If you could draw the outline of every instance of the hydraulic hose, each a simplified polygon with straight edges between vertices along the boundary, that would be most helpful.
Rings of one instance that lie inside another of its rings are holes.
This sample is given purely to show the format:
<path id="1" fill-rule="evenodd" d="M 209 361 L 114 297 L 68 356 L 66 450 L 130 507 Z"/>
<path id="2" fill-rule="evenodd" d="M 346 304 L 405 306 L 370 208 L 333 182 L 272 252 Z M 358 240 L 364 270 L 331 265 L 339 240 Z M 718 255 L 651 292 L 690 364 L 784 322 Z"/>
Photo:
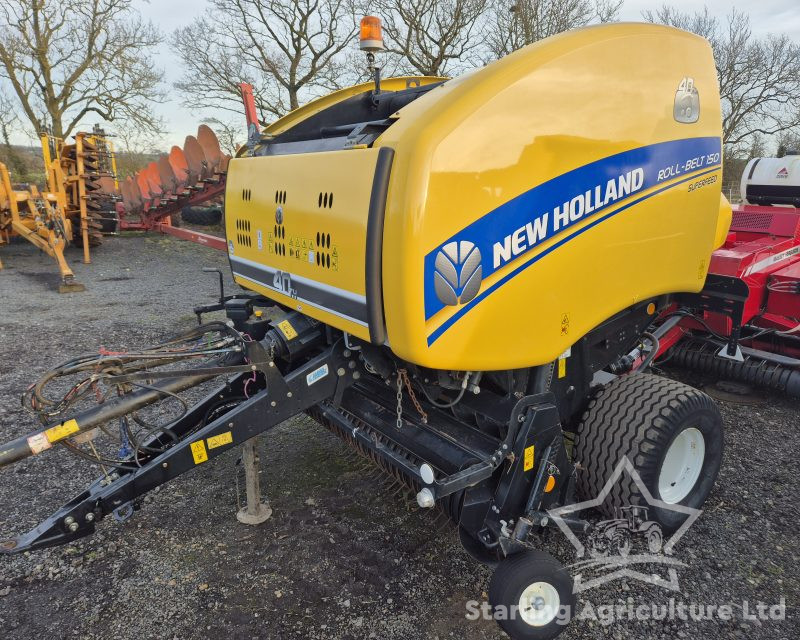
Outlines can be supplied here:
<path id="1" fill-rule="evenodd" d="M 22 436 L 0 446 L 0 468 L 41 452 L 51 447 L 54 443 L 138 410 L 165 397 L 190 388 L 214 377 L 215 374 L 207 375 L 185 376 L 164 379 L 158 383 L 111 400 L 78 414 L 71 419 L 38 431 Z"/>

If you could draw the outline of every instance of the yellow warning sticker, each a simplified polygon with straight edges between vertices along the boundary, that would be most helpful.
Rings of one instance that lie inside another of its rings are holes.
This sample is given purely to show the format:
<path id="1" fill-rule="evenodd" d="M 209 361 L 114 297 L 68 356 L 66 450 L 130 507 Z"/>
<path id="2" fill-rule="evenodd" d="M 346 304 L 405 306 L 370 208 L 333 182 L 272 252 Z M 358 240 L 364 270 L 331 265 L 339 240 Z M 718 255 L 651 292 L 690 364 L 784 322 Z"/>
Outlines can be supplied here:
<path id="1" fill-rule="evenodd" d="M 294 338 L 298 335 L 294 328 L 287 319 L 278 323 L 278 327 L 287 339 L 290 340 Z"/>
<path id="2" fill-rule="evenodd" d="M 229 431 L 218 435 L 207 438 L 207 443 L 208 449 L 212 449 L 223 446 L 229 444 L 233 443 L 232 433 Z"/>
<path id="3" fill-rule="evenodd" d="M 525 448 L 524 453 L 524 461 L 523 468 L 526 472 L 532 469 L 534 465 L 534 445 Z"/>
<path id="4" fill-rule="evenodd" d="M 208 456 L 206 450 L 205 445 L 203 440 L 199 440 L 194 442 L 190 445 L 192 454 L 195 464 L 199 464 L 204 462 L 208 460 Z"/>
<path id="5" fill-rule="evenodd" d="M 571 347 L 565 350 L 558 358 L 558 372 L 557 374 L 559 379 L 566 377 L 566 359 L 571 356 Z"/>
<path id="6" fill-rule="evenodd" d="M 52 443 L 59 441 L 78 431 L 79 431 L 79 425 L 75 419 L 71 419 L 61 424 L 50 428 L 44 432 L 49 442 Z"/>

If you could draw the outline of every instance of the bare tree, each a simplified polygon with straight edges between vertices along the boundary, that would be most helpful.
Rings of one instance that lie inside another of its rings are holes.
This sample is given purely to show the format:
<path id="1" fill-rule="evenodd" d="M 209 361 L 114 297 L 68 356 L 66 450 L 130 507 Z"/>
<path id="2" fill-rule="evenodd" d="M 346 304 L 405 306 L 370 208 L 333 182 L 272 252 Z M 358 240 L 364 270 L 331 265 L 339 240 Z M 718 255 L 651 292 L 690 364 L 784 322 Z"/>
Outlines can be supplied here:
<path id="1" fill-rule="evenodd" d="M 111 136 L 114 148 L 117 176 L 120 181 L 133 175 L 153 161 L 157 160 L 159 156 L 169 150 L 162 147 L 165 132 L 157 129 L 137 131 L 129 128 L 119 127 Z"/>
<path id="2" fill-rule="evenodd" d="M 184 65 L 184 76 L 174 85 L 183 94 L 187 105 L 200 105 L 241 114 L 242 110 L 238 84 L 243 81 L 252 84 L 260 120 L 268 122 L 298 107 L 300 102 L 341 86 L 344 70 L 340 55 L 346 47 L 352 47 L 355 33 L 355 22 L 348 0 L 212 0 L 207 14 L 174 33 L 172 41 Z"/>
<path id="3" fill-rule="evenodd" d="M 623 0 L 495 0 L 492 19 L 486 35 L 488 47 L 495 58 L 499 58 L 529 44 L 567 30 L 598 22 L 610 22 L 616 20 Z"/>
<path id="4" fill-rule="evenodd" d="M 24 161 L 18 152 L 11 143 L 11 132 L 20 125 L 20 121 L 16 113 L 11 99 L 5 94 L 0 91 L 0 141 L 3 147 L 5 159 L 13 172 L 15 180 L 24 181 L 27 175 L 27 169 Z"/>
<path id="5" fill-rule="evenodd" d="M 490 0 L 375 0 L 363 5 L 364 13 L 373 13 L 382 19 L 387 53 L 397 55 L 394 71 L 416 73 L 429 76 L 446 75 L 455 68 L 470 66 L 470 57 L 484 41 L 479 27 Z"/>
<path id="6" fill-rule="evenodd" d="M 783 157 L 790 153 L 795 154 L 800 152 L 800 132 L 794 131 L 784 131 L 777 135 L 777 144 L 776 157 Z"/>
<path id="7" fill-rule="evenodd" d="M 150 105 L 162 97 L 156 88 L 162 78 L 148 54 L 162 39 L 153 24 L 143 21 L 133 8 L 131 0 L 0 0 L 0 78 L 5 78 L 15 94 L 24 115 L 37 133 L 49 127 L 58 138 L 68 136 L 84 118 L 92 114 L 106 121 L 122 120 L 135 126 L 149 127 L 157 122 Z"/>
<path id="8" fill-rule="evenodd" d="M 759 39 L 752 35 L 748 16 L 733 9 L 724 21 L 710 15 L 707 9 L 694 13 L 683 13 L 666 5 L 655 11 L 645 11 L 642 16 L 649 21 L 666 24 L 694 32 L 708 39 L 714 51 L 723 109 L 723 140 L 730 150 L 740 147 L 744 150 L 749 148 L 751 138 L 756 134 L 770 136 L 800 127 L 800 46 L 785 35 L 772 35 Z"/>
<path id="9" fill-rule="evenodd" d="M 241 145 L 245 143 L 247 139 L 247 133 L 244 119 L 240 117 L 234 121 L 225 121 L 212 117 L 203 120 L 203 123 L 208 124 L 216 134 L 223 152 L 229 155 L 234 156 Z"/>

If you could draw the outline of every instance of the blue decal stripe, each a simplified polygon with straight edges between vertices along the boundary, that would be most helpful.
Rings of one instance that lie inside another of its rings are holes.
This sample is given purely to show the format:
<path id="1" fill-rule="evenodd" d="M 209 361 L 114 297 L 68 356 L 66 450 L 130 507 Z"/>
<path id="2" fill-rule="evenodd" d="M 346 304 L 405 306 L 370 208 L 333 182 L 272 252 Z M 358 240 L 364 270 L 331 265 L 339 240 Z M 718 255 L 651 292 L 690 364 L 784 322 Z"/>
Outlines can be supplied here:
<path id="1" fill-rule="evenodd" d="M 424 319 L 429 320 L 447 305 L 438 297 L 434 284 L 436 258 L 447 244 L 469 242 L 477 247 L 482 258 L 482 277 L 487 280 L 495 270 L 519 259 L 525 254 L 535 252 L 537 246 L 558 236 L 568 234 L 571 226 L 586 222 L 593 217 L 599 217 L 625 202 L 665 183 L 720 164 L 721 142 L 718 137 L 700 137 L 666 141 L 632 149 L 580 166 L 535 186 L 487 212 L 428 253 L 424 258 Z"/>
<path id="2" fill-rule="evenodd" d="M 472 300 L 461 308 L 428 336 L 427 341 L 429 347 L 462 317 L 488 296 L 520 273 L 569 241 L 619 213 L 656 195 L 681 184 L 698 178 L 718 170 L 719 163 L 712 168 L 690 176 L 668 185 L 627 203 L 619 208 L 601 217 L 595 219 L 590 223 L 576 232 L 564 237 L 550 247 L 526 261 L 479 294 Z"/>

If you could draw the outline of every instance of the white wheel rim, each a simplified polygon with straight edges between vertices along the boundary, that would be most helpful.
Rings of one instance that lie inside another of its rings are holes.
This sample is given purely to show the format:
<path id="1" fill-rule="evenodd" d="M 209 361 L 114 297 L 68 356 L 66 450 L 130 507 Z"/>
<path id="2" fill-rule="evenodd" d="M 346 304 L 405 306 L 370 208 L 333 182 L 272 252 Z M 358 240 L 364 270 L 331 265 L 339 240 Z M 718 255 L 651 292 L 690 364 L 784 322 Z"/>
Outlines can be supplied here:
<path id="1" fill-rule="evenodd" d="M 560 597 L 554 586 L 546 582 L 535 582 L 530 585 L 522 592 L 519 602 L 519 609 L 520 615 L 524 622 L 531 626 L 538 627 L 545 626 L 557 617 L 560 606 Z"/>
<path id="2" fill-rule="evenodd" d="M 696 428 L 692 427 L 684 430 L 675 437 L 666 453 L 659 476 L 658 485 L 661 500 L 669 504 L 677 504 L 688 495 L 694 487 L 701 473 L 705 456 L 705 442 L 703 434 Z"/>

